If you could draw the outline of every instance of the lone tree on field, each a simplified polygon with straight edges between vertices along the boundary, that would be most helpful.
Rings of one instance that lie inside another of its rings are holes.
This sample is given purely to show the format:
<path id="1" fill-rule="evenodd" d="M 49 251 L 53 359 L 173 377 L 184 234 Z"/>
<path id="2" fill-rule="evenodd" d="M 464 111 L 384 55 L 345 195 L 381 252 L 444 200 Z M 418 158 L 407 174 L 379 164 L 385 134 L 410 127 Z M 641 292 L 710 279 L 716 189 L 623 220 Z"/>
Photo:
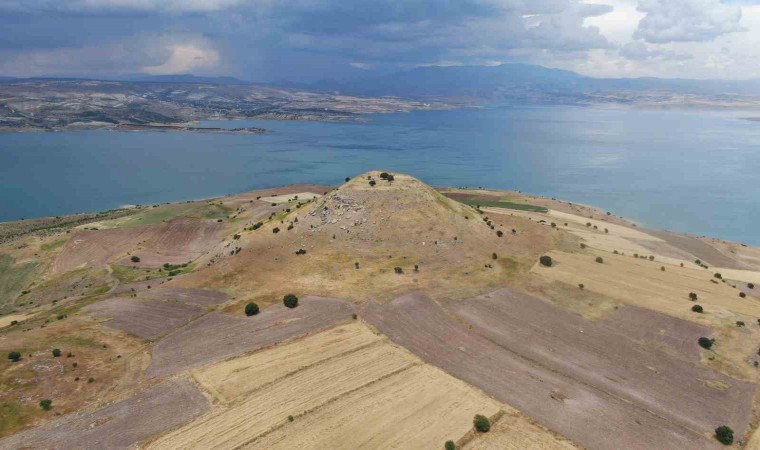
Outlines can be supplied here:
<path id="1" fill-rule="evenodd" d="M 395 266 L 394 271 L 397 274 L 401 274 L 403 273 L 403 269 L 400 267 L 396 267 Z"/>
<path id="2" fill-rule="evenodd" d="M 747 286 L 750 289 L 754 289 L 754 284 L 752 283 L 748 283 Z"/>
<path id="3" fill-rule="evenodd" d="M 246 316 L 252 316 L 258 314 L 260 310 L 258 305 L 253 302 L 251 302 L 245 305 L 245 312 Z"/>
<path id="4" fill-rule="evenodd" d="M 44 399 L 39 402 L 39 406 L 44 410 L 47 411 L 51 409 L 52 407 L 52 400 L 48 399 Z"/>
<path id="5" fill-rule="evenodd" d="M 725 445 L 731 445 L 733 442 L 733 431 L 730 427 L 723 425 L 725 426 L 720 426 L 715 429 L 715 436 L 718 441 Z"/>
<path id="6" fill-rule="evenodd" d="M 722 274 L 720 273 L 716 273 L 715 272 L 714 277 L 718 279 L 722 279 Z"/>
<path id="7" fill-rule="evenodd" d="M 740 292 L 739 295 L 741 298 L 745 298 L 746 297 L 746 293 L 742 292 Z"/>
<path id="8" fill-rule="evenodd" d="M 539 257 L 540 264 L 544 265 L 542 266 L 551 267 L 553 264 L 553 262 L 551 257 L 547 255 L 546 255 Z"/>
<path id="9" fill-rule="evenodd" d="M 700 337 L 698 340 L 698 344 L 702 347 L 708 350 L 711 348 L 714 343 L 714 339 L 712 339 L 705 337 Z"/>
<path id="10" fill-rule="evenodd" d="M 596 257 L 595 261 L 600 264 L 604 262 L 602 257 L 600 256 L 598 257 Z"/>
<path id="11" fill-rule="evenodd" d="M 8 359 L 12 361 L 12 362 L 16 362 L 20 360 L 21 359 L 21 355 L 20 352 L 14 351 L 13 351 L 8 354 Z"/>
<path id="12" fill-rule="evenodd" d="M 133 256 L 129 259 L 134 263 L 138 263 L 140 262 L 140 258 L 137 256 Z"/>
<path id="13" fill-rule="evenodd" d="M 479 432 L 484 433 L 489 431 L 491 425 L 490 420 L 486 417 L 482 415 L 475 415 L 473 422 L 475 429 Z"/>
<path id="14" fill-rule="evenodd" d="M 693 301 L 696 301 L 698 299 L 698 295 L 694 292 L 690 292 L 689 295 L 689 299 Z"/>
<path id="15" fill-rule="evenodd" d="M 376 181 L 374 180 L 370 180 L 369 183 L 370 186 L 374 187 L 376 185 Z"/>
<path id="16" fill-rule="evenodd" d="M 456 446 L 454 442 L 450 440 L 449 440 L 445 442 L 444 449 L 447 450 L 456 450 Z"/>
<path id="17" fill-rule="evenodd" d="M 298 298 L 293 294 L 288 294 L 284 296 L 283 301 L 284 305 L 289 308 L 295 308 L 298 304 Z"/>
<path id="18" fill-rule="evenodd" d="M 694 312 L 698 313 L 702 313 L 703 311 L 703 307 L 699 305 L 695 305 L 690 309 Z"/>
<path id="19" fill-rule="evenodd" d="M 503 231 L 499 230 L 496 233 L 498 237 L 503 237 L 503 233 L 504 235 Z"/>
<path id="20" fill-rule="evenodd" d="M 57 349 L 53 349 L 52 352 L 53 357 L 59 357 L 61 354 L 61 350 L 56 348 Z"/>

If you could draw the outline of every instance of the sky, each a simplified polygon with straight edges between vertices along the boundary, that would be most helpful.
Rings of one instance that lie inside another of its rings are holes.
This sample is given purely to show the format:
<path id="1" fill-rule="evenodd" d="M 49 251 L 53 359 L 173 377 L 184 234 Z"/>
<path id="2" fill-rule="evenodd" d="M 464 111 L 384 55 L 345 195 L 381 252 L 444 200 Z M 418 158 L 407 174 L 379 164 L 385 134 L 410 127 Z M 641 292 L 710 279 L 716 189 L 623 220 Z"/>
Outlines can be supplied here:
<path id="1" fill-rule="evenodd" d="M 518 61 L 571 70 L 593 77 L 631 77 L 648 76 L 676 78 L 760 79 L 760 0 L 291 0 L 0 0 L 0 76 L 58 76 L 115 77 L 138 74 L 157 75 L 185 73 L 233 76 L 250 81 L 310 83 L 326 79 L 339 81 L 433 65 L 493 65 Z"/>

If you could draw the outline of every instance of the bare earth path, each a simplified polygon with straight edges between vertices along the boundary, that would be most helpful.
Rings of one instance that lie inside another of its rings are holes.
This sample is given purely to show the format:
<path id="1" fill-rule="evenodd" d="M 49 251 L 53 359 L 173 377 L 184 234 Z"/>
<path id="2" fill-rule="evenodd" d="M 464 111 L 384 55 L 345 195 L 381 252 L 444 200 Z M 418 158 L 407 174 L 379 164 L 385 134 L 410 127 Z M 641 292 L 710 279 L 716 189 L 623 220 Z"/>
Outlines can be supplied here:
<path id="1" fill-rule="evenodd" d="M 364 307 L 362 317 L 395 342 L 405 347 L 422 358 L 527 414 L 549 428 L 590 449 L 689 449 L 720 448 L 713 438 L 696 430 L 686 428 L 633 404 L 559 373 L 547 369 L 461 326 L 432 301 L 420 295 L 406 295 L 396 299 L 386 306 L 371 302 Z"/>

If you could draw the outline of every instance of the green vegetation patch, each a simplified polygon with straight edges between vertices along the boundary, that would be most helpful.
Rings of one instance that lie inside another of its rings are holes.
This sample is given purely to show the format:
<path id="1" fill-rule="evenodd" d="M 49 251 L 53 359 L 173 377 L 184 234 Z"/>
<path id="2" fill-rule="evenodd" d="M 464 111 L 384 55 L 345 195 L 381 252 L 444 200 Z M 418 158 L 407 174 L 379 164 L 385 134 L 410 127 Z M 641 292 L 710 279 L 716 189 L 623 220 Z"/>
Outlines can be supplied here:
<path id="1" fill-rule="evenodd" d="M 12 304 L 21 292 L 26 289 L 37 269 L 39 262 L 30 262 L 18 265 L 14 265 L 14 259 L 10 256 L 6 254 L 0 254 L 0 307 Z"/>
<path id="2" fill-rule="evenodd" d="M 492 201 L 473 199 L 461 199 L 460 202 L 475 207 L 479 206 L 482 207 L 493 207 L 518 210 L 542 213 L 547 213 L 548 209 L 544 207 L 534 205 L 519 203 L 504 201 Z"/>
<path id="3" fill-rule="evenodd" d="M 111 264 L 112 272 L 112 276 L 117 279 L 120 283 L 125 284 L 150 279 L 159 278 L 165 276 L 166 274 L 155 269 L 151 269 L 148 272 L 146 269 L 121 265 L 117 264 Z"/>
<path id="4" fill-rule="evenodd" d="M 160 205 L 156 207 L 150 206 L 142 208 L 140 212 L 126 218 L 103 224 L 110 228 L 125 228 L 146 225 L 150 225 L 157 224 L 177 218 L 216 219 L 224 219 L 231 213 L 232 209 L 223 205 L 218 202 L 196 202 L 192 203 L 181 203 L 164 205 Z"/>
<path id="5" fill-rule="evenodd" d="M 14 433 L 23 427 L 27 421 L 31 412 L 31 408 L 25 407 L 15 403 L 9 403 L 5 402 L 0 404 L 0 437 L 9 435 Z"/>

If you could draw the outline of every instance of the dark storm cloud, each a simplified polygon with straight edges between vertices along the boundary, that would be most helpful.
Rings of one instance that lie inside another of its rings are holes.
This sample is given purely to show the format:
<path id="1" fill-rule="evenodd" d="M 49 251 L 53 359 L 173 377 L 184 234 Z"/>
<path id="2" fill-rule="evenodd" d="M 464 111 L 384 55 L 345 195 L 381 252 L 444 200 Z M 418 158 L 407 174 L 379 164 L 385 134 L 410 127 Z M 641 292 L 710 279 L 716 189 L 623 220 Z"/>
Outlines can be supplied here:
<path id="1" fill-rule="evenodd" d="M 6 61 L 0 65 L 1 74 L 40 75 L 39 71 L 93 75 L 138 72 L 157 66 L 156 57 L 174 58 L 175 67 L 194 67 L 181 61 L 198 51 L 202 57 L 218 55 L 218 67 L 205 65 L 197 70 L 207 73 L 231 71 L 245 78 L 264 80 L 287 79 L 305 81 L 328 77 L 350 76 L 359 67 L 382 71 L 438 62 L 480 63 L 486 60 L 510 60 L 515 52 L 525 54 L 531 51 L 574 52 L 610 47 L 597 28 L 584 26 L 585 18 L 606 13 L 611 9 L 602 5 L 586 5 L 577 0 L 352 0 L 69 0 L 0 0 L 0 56 Z M 112 53 L 128 56 L 109 61 L 105 68 L 99 58 Z M 177 50 L 185 35 L 194 49 Z M 150 44 L 150 36 L 160 36 L 151 52 L 142 47 Z"/>

